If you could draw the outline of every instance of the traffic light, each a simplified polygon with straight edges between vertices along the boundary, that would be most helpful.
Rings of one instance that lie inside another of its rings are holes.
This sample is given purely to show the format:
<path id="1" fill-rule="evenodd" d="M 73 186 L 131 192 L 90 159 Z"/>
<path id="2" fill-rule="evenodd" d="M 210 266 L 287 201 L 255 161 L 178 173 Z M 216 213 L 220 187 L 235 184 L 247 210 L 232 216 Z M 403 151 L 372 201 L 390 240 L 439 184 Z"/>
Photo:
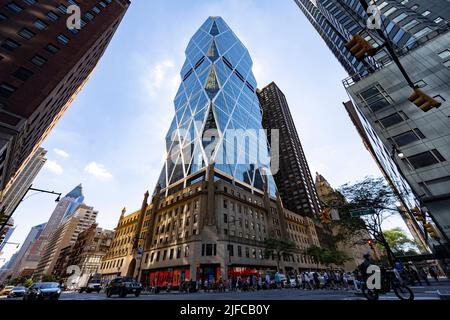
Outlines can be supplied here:
<path id="1" fill-rule="evenodd" d="M 416 207 L 412 209 L 413 214 L 417 221 L 424 221 L 424 216 L 420 209 Z"/>
<path id="2" fill-rule="evenodd" d="M 372 46 L 369 42 L 360 36 L 356 34 L 351 37 L 353 38 L 345 45 L 345 46 L 358 61 L 362 61 L 365 58 L 369 56 L 374 56 L 377 52 L 378 51 L 374 48 Z"/>
<path id="3" fill-rule="evenodd" d="M 439 108 L 441 105 L 441 103 L 429 96 L 419 89 L 415 87 L 414 92 L 411 96 L 410 96 L 408 100 L 412 102 L 417 106 L 423 110 L 424 112 L 428 112 L 430 109 L 435 108 Z"/>
<path id="4" fill-rule="evenodd" d="M 319 217 L 322 224 L 330 224 L 332 220 L 330 210 L 331 209 L 325 208 L 321 210 Z"/>
<path id="5" fill-rule="evenodd" d="M 426 223 L 424 226 L 427 232 L 432 238 L 436 240 L 440 240 L 441 239 L 436 230 L 431 223 Z"/>

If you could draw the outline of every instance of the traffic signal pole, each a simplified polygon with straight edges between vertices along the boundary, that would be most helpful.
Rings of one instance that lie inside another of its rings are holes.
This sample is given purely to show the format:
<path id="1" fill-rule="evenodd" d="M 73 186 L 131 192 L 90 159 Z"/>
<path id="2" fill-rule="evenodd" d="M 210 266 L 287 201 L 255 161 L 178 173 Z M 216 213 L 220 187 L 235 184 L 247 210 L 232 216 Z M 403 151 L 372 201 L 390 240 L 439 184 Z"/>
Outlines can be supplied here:
<path id="1" fill-rule="evenodd" d="M 404 68 L 399 59 L 389 39 L 384 33 L 382 30 L 377 28 L 376 31 L 380 38 L 384 40 L 384 42 L 383 46 L 385 46 L 389 53 L 391 57 L 395 63 L 406 80 L 408 84 L 412 89 L 416 89 L 416 87 Z M 366 1 L 367 0 L 359 0 L 359 1 L 363 8 L 366 13 L 369 7 Z"/>

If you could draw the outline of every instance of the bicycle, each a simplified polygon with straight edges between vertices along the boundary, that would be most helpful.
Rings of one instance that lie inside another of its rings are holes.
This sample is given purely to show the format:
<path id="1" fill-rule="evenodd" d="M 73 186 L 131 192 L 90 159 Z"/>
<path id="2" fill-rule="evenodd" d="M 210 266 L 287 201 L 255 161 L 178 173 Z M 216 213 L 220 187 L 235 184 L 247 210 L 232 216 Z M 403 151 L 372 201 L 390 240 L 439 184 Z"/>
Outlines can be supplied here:
<path id="1" fill-rule="evenodd" d="M 373 301 L 379 300 L 379 295 L 389 293 L 392 289 L 397 297 L 401 300 L 406 300 L 410 301 L 414 300 L 414 294 L 412 290 L 407 286 L 400 275 L 397 270 L 393 269 L 387 269 L 381 268 L 381 289 L 369 289 L 365 281 L 363 282 L 362 287 L 362 293 L 368 300 Z"/>

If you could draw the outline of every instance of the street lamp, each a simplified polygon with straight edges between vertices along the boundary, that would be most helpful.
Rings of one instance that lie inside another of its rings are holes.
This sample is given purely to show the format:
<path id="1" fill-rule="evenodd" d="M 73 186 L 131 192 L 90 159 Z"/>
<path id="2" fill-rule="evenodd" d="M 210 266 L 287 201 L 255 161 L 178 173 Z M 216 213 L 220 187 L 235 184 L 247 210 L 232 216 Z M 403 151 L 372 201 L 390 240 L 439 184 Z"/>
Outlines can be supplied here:
<path id="1" fill-rule="evenodd" d="M 38 189 L 32 188 L 32 185 L 30 185 L 27 190 L 23 195 L 11 212 L 8 216 L 3 217 L 5 214 L 5 210 L 6 210 L 5 206 L 3 206 L 0 212 L 0 217 L 2 217 L 6 220 L 1 224 L 0 229 L 0 233 L 2 232 L 6 225 L 8 225 L 8 222 L 20 204 L 21 203 L 23 202 L 25 197 L 29 190 L 30 191 L 34 191 L 38 193 L 45 193 L 55 195 L 57 195 L 57 197 L 54 201 L 58 203 L 60 201 L 62 193 L 57 193 L 57 192 L 40 189 Z"/>

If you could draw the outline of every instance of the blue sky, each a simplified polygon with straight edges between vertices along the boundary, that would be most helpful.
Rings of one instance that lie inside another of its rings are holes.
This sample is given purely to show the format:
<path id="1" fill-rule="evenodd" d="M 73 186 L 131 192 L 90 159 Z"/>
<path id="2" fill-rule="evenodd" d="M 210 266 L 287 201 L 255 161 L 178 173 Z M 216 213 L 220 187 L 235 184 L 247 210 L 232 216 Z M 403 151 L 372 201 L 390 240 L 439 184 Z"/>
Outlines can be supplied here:
<path id="1" fill-rule="evenodd" d="M 341 82 L 346 76 L 345 72 L 292 0 L 171 0 L 133 0 L 132 4 L 106 52 L 87 84 L 51 133 L 43 145 L 48 151 L 48 162 L 35 181 L 33 186 L 67 193 L 79 183 L 83 184 L 86 203 L 99 211 L 98 221 L 101 227 L 113 229 L 124 206 L 130 211 L 139 208 L 146 190 L 152 192 L 161 169 L 164 150 L 164 138 L 174 114 L 173 100 L 181 80 L 179 74 L 184 61 L 184 51 L 190 39 L 208 16 L 222 16 L 248 49 L 254 62 L 253 70 L 260 88 L 274 80 L 285 93 L 312 172 L 320 171 L 334 187 L 368 176 L 381 174 L 365 149 L 341 102 L 349 100 Z M 55 206 L 52 196 L 38 194 L 24 201 L 14 216 L 17 227 L 10 241 L 22 242 L 31 227 L 47 220 Z M 3 257 L 7 258 L 15 251 L 15 247 L 8 246 Z M 398 224 L 399 219 L 393 219 L 392 224 Z"/>

